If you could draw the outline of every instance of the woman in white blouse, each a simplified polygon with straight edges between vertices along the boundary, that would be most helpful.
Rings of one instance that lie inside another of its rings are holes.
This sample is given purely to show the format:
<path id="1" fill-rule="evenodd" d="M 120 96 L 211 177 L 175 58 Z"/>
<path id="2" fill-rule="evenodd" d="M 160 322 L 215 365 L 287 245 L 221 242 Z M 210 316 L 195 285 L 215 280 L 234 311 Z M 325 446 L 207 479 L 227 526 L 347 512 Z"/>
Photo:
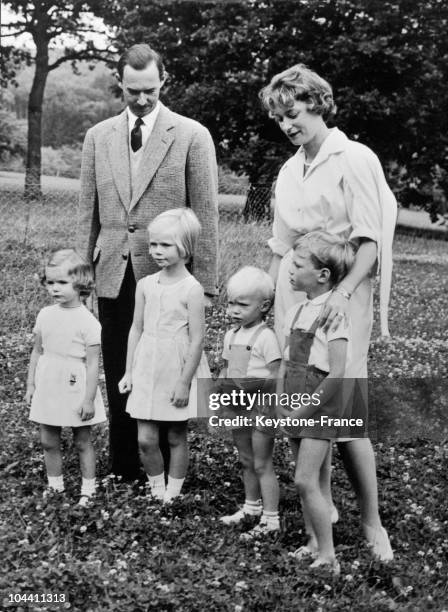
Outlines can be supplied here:
<path id="1" fill-rule="evenodd" d="M 380 306 L 382 335 L 388 336 L 387 314 L 392 266 L 392 241 L 396 218 L 396 201 L 387 184 L 378 157 L 367 147 L 350 139 L 337 128 L 327 128 L 326 121 L 336 111 L 331 86 L 315 72 L 299 64 L 273 77 L 269 85 L 260 92 L 260 98 L 271 116 L 298 150 L 281 168 L 276 185 L 273 236 L 269 242 L 273 254 L 270 272 L 277 283 L 275 307 L 275 327 L 280 339 L 285 312 L 305 295 L 293 291 L 289 283 L 289 272 L 293 245 L 297 238 L 310 231 L 323 230 L 348 239 L 357 246 L 355 265 L 333 292 L 321 316 L 324 331 L 338 325 L 344 317 L 350 318 L 352 327 L 352 355 L 346 366 L 346 378 L 367 378 L 367 356 L 373 320 L 372 285 L 375 271 L 380 270 Z M 340 440 L 339 449 L 359 500 L 364 532 L 377 557 L 386 561 L 393 557 L 386 531 L 382 527 L 379 515 L 375 461 L 372 445 L 368 438 Z"/>

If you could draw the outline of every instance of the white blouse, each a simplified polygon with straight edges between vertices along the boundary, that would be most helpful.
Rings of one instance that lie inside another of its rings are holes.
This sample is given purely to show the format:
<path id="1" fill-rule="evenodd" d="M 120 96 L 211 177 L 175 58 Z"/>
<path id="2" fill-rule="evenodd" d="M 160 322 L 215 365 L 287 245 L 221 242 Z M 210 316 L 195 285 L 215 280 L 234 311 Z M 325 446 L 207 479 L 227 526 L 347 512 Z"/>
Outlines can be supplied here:
<path id="1" fill-rule="evenodd" d="M 392 263 L 392 244 L 397 212 L 397 204 L 394 196 L 387 184 L 381 165 L 376 155 L 366 146 L 351 140 L 337 128 L 332 128 L 304 176 L 305 153 L 302 146 L 281 168 L 277 181 L 275 195 L 276 201 L 273 228 L 273 236 L 268 242 L 272 251 L 282 257 L 291 249 L 296 239 L 307 232 L 318 230 L 326 231 L 357 243 L 359 238 L 369 238 L 377 243 L 379 268 L 381 272 L 380 304 L 382 334 L 388 336 L 387 313 L 390 291 Z"/>

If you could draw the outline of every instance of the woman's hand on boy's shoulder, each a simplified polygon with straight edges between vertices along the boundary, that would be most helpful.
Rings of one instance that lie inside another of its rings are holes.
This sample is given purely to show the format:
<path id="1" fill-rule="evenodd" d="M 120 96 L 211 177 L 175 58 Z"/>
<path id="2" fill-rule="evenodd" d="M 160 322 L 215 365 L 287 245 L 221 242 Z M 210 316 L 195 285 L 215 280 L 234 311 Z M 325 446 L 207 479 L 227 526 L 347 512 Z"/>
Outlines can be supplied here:
<path id="1" fill-rule="evenodd" d="M 334 291 L 327 301 L 320 318 L 319 324 L 323 329 L 323 333 L 333 332 L 340 326 L 343 321 L 346 327 L 349 316 L 349 300 L 341 295 L 340 293 Z"/>

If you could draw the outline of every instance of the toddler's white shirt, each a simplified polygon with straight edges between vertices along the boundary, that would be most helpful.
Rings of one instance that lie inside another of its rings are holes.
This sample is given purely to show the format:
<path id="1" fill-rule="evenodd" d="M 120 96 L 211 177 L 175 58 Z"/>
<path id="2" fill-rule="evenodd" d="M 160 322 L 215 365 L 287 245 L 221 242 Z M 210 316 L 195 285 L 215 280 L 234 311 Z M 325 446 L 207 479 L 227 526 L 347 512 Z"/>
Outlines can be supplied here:
<path id="1" fill-rule="evenodd" d="M 257 337 L 253 346 L 249 360 L 247 374 L 247 378 L 267 378 L 270 373 L 266 365 L 274 360 L 281 359 L 281 353 L 276 336 L 273 330 L 269 328 L 265 328 Z M 233 330 L 229 330 L 225 335 L 222 357 L 229 362 L 231 354 L 230 343 L 240 345 L 248 345 L 257 328 L 264 324 L 263 322 L 255 326 L 248 328 L 241 327 L 235 334 Z"/>

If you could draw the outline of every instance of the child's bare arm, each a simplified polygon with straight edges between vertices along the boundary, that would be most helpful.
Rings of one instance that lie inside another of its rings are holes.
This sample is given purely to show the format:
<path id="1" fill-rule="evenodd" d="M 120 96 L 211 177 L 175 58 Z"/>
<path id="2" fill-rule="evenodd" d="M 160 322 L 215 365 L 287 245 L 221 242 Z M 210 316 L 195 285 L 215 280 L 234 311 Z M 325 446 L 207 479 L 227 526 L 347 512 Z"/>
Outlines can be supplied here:
<path id="1" fill-rule="evenodd" d="M 204 296 L 202 287 L 196 286 L 191 289 L 188 296 L 188 315 L 189 337 L 189 349 L 181 375 L 174 388 L 171 398 L 173 405 L 177 407 L 183 407 L 188 405 L 189 392 L 191 381 L 200 361 L 202 352 L 205 333 L 205 319 Z"/>
<path id="2" fill-rule="evenodd" d="M 276 391 L 278 395 L 284 391 L 284 380 L 285 376 L 286 368 L 284 360 L 281 360 L 277 374 L 277 382 Z"/>
<path id="3" fill-rule="evenodd" d="M 120 393 L 127 393 L 131 391 L 132 387 L 132 367 L 135 351 L 139 340 L 143 331 L 143 323 L 145 303 L 145 299 L 141 283 L 137 283 L 135 301 L 133 320 L 129 333 L 128 339 L 126 363 L 126 371 L 118 386 Z"/>
<path id="4" fill-rule="evenodd" d="M 94 417 L 95 411 L 94 402 L 97 390 L 98 382 L 100 345 L 86 346 L 86 390 L 84 399 L 79 410 L 81 420 L 88 421 Z"/>
<path id="5" fill-rule="evenodd" d="M 40 332 L 36 332 L 34 338 L 34 343 L 30 358 L 30 361 L 28 371 L 26 389 L 25 400 L 28 405 L 30 404 L 35 391 L 35 373 L 37 365 L 38 360 L 43 351 L 42 344 L 42 338 Z"/>
<path id="6" fill-rule="evenodd" d="M 282 361 L 281 359 L 276 359 L 266 364 L 266 368 L 267 368 L 269 372 L 268 379 L 277 379 L 278 377 L 280 368 Z"/>
<path id="7" fill-rule="evenodd" d="M 276 388 L 277 402 L 279 399 L 284 391 L 284 380 L 285 376 L 286 368 L 284 360 L 281 360 L 277 374 L 277 381 Z M 288 416 L 289 412 L 283 410 L 282 406 L 278 403 L 277 403 L 276 410 L 276 416 L 281 417 Z"/>

